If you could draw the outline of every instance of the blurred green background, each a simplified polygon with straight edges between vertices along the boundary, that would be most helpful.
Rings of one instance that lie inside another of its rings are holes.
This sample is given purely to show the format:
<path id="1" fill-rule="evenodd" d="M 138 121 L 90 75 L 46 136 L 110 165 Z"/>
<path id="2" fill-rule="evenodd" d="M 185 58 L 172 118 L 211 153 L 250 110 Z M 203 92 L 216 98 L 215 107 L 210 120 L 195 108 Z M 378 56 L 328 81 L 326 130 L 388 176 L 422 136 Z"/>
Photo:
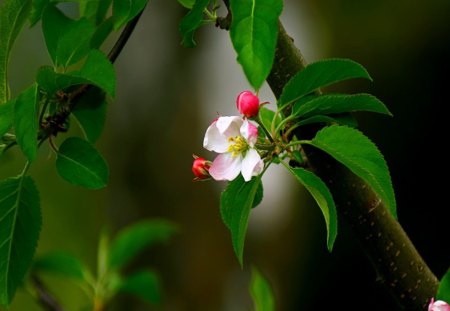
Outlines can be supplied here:
<path id="1" fill-rule="evenodd" d="M 273 166 L 264 177 L 265 197 L 263 204 L 252 212 L 245 254 L 245 269 L 241 270 L 233 254 L 229 233 L 221 222 L 219 210 L 219 194 L 225 184 L 216 182 L 192 183 L 192 154 L 213 157 L 202 148 L 204 132 L 214 116 L 235 114 L 235 96 L 249 87 L 237 62 L 227 32 L 208 26 L 197 34 L 198 48 L 191 50 L 180 46 L 178 23 L 186 11 L 174 0 L 152 0 L 149 4 L 129 42 L 116 63 L 118 80 L 116 101 L 110 102 L 106 130 L 97 145 L 109 163 L 111 174 L 110 186 L 103 191 L 90 191 L 70 185 L 57 176 L 54 166 L 54 155 L 47 146 L 41 148 L 39 160 L 32 167 L 31 172 L 39 186 L 43 214 L 43 228 L 37 254 L 53 250 L 64 250 L 79 257 L 94 270 L 99 232 L 103 226 L 117 229 L 143 218 L 165 217 L 177 223 L 182 230 L 168 245 L 155 247 L 135 261 L 130 270 L 145 266 L 158 269 L 162 280 L 164 300 L 160 307 L 153 307 L 123 296 L 118 297 L 113 310 L 250 310 L 252 306 L 248 293 L 250 264 L 256 264 L 274 286 L 278 310 L 306 310 L 336 308 L 351 310 L 399 310 L 381 285 L 345 220 L 340 219 L 339 234 L 332 255 L 326 251 L 324 223 L 319 210 L 305 192 L 279 167 Z M 447 97 L 450 47 L 450 0 L 365 0 L 309 0 L 299 1 L 287 0 L 282 18 L 287 29 L 310 62 L 326 57 L 351 58 L 363 64 L 374 78 L 374 82 L 357 81 L 340 85 L 332 91 L 369 92 L 382 99 L 394 114 L 394 119 L 363 113 L 357 115 L 362 130 L 378 144 L 390 166 L 397 195 L 399 220 L 436 275 L 440 278 L 449 266 L 448 220 L 443 217 L 448 208 L 447 183 L 437 182 L 436 175 L 446 179 L 447 155 L 441 148 L 447 144 L 448 120 L 442 108 L 450 102 Z M 49 62 L 39 24 L 34 29 L 25 29 L 14 48 L 10 66 L 11 89 L 15 95 L 32 82 L 39 66 Z M 50 288 L 68 310 L 79 310 L 86 302 L 85 295 L 73 284 L 52 277 Z M 17 175 L 25 161 L 15 150 L 0 158 L 0 178 Z M 19 291 L 10 311 L 28 311 L 41 310 L 25 291 Z M 266 85 L 261 93 L 261 100 L 275 101 Z"/>

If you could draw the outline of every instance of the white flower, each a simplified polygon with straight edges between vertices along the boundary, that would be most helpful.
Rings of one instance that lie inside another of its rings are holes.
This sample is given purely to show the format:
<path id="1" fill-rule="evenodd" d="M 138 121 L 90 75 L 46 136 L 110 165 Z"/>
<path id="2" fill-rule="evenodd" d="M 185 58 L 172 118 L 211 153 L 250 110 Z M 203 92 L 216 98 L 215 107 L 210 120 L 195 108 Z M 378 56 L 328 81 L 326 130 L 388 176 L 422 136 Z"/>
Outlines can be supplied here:
<path id="1" fill-rule="evenodd" d="M 252 177 L 258 175 L 262 172 L 264 164 L 259 154 L 254 148 L 258 135 L 258 128 L 247 120 L 237 116 L 230 116 L 228 117 L 220 117 L 209 126 L 206 132 L 203 145 L 207 150 L 215 152 L 219 154 L 212 163 L 208 173 L 216 180 L 234 180 L 241 172 L 245 181 L 250 181 Z"/>

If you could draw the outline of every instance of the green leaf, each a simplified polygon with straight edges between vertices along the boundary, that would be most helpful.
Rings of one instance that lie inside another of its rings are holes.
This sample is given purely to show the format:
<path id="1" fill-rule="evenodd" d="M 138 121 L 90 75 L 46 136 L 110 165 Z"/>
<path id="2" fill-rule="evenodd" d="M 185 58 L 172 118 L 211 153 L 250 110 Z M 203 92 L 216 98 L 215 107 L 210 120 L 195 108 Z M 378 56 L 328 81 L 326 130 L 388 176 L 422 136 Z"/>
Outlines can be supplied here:
<path id="1" fill-rule="evenodd" d="M 38 257 L 33 264 L 33 270 L 37 272 L 41 272 L 55 274 L 61 276 L 66 277 L 80 281 L 85 280 L 85 273 L 86 269 L 83 265 L 78 258 L 64 252 L 59 251 L 55 251 Z"/>
<path id="2" fill-rule="evenodd" d="M 393 216 L 397 219 L 395 196 L 388 167 L 383 156 L 373 142 L 358 130 L 343 126 L 329 126 L 318 132 L 316 136 L 311 142 L 312 145 L 324 151 L 349 168 L 355 174 L 364 180 L 375 192 L 385 204 Z"/>
<path id="3" fill-rule="evenodd" d="M 253 201 L 252 208 L 254 208 L 256 207 L 262 202 L 264 193 L 263 184 L 261 181 L 258 186 L 257 190 L 255 194 L 255 197 Z"/>
<path id="4" fill-rule="evenodd" d="M 271 311 L 275 310 L 275 303 L 272 289 L 269 283 L 261 274 L 255 267 L 252 267 L 252 276 L 250 286 L 250 293 L 254 303 L 255 307 L 255 311 Z"/>
<path id="5" fill-rule="evenodd" d="M 327 59 L 310 64 L 303 70 L 296 74 L 285 86 L 278 102 L 278 106 L 281 107 L 294 102 L 316 90 L 322 87 L 341 81 L 357 78 L 364 78 L 370 80 L 372 80 L 365 68 L 361 65 L 351 60 L 345 59 Z"/>
<path id="6" fill-rule="evenodd" d="M 105 97 L 105 93 L 97 88 L 90 88 L 80 99 L 72 112 L 82 129 L 87 140 L 92 143 L 95 143 L 100 136 L 103 130 L 106 119 L 107 105 Z"/>
<path id="7" fill-rule="evenodd" d="M 298 125 L 301 126 L 309 124 L 318 123 L 322 123 L 337 124 L 344 125 L 355 128 L 359 125 L 358 124 L 355 118 L 349 114 L 346 114 L 342 115 L 334 115 L 330 116 L 322 115 L 316 115 L 297 122 Z"/>
<path id="8" fill-rule="evenodd" d="M 100 189 L 106 187 L 109 177 L 109 170 L 107 165 L 100 153 L 96 150 L 92 144 L 78 137 L 70 137 L 65 140 L 60 147 L 57 155 L 56 166 L 58 173 L 61 177 L 70 183 L 90 189 Z"/>
<path id="9" fill-rule="evenodd" d="M 118 291 L 130 294 L 140 298 L 145 301 L 154 304 L 159 304 L 161 300 L 161 296 L 159 288 L 159 281 L 158 277 L 156 273 L 152 271 L 144 270 L 131 275 L 121 281 L 119 285 Z"/>
<path id="10" fill-rule="evenodd" d="M 227 184 L 226 189 L 222 192 L 220 200 L 220 208 L 223 222 L 231 232 L 233 248 L 241 267 L 243 266 L 243 253 L 246 234 L 248 225 L 248 221 L 251 208 L 254 206 L 255 199 L 261 180 L 261 176 L 254 177 L 249 182 L 245 182 L 242 176 L 240 175 L 235 179 Z"/>
<path id="11" fill-rule="evenodd" d="M 148 1 L 149 0 L 113 0 L 113 7 L 114 27 L 116 30 L 118 29 L 127 23 L 140 13 L 145 7 Z"/>
<path id="12" fill-rule="evenodd" d="M 327 246 L 329 251 L 331 252 L 337 235 L 337 214 L 335 204 L 332 195 L 324 182 L 317 176 L 313 173 L 302 168 L 292 168 L 287 165 L 285 165 L 298 181 L 305 187 L 315 200 L 321 210 L 325 220 L 327 231 Z"/>
<path id="13" fill-rule="evenodd" d="M 21 285 L 27 271 L 32 263 L 32 259 L 34 255 L 38 240 L 41 226 L 41 218 L 39 193 L 31 177 L 27 176 L 22 176 L 14 178 L 9 178 L 0 182 L 0 305 L 9 305 L 13 298 L 18 287 Z"/>
<path id="14" fill-rule="evenodd" d="M 38 128 L 37 111 L 37 85 L 35 84 L 30 87 L 19 95 L 15 102 L 13 115 L 13 123 L 18 144 L 23 152 L 31 163 L 37 156 L 37 132 Z"/>
<path id="15" fill-rule="evenodd" d="M 113 29 L 113 18 L 109 18 L 104 21 L 97 27 L 95 32 L 91 40 L 90 45 L 92 49 L 99 49 L 104 42 L 111 33 Z"/>
<path id="16" fill-rule="evenodd" d="M 15 104 L 15 100 L 10 100 L 4 104 L 0 104 L 0 138 L 11 128 L 13 119 L 13 109 Z"/>
<path id="17" fill-rule="evenodd" d="M 393 116 L 382 102 L 375 97 L 369 94 L 356 94 L 352 95 L 340 94 L 335 94 L 333 95 L 326 95 L 318 96 L 305 103 L 298 103 L 300 102 L 294 103 L 292 115 L 299 117 L 305 118 L 317 115 L 335 114 L 354 111 L 369 111 Z"/>
<path id="18" fill-rule="evenodd" d="M 44 11 L 46 7 L 50 2 L 50 0 L 33 0 L 32 2 L 32 6 L 30 18 L 29 17 L 30 23 L 30 27 L 34 26 L 42 17 Z"/>
<path id="19" fill-rule="evenodd" d="M 96 25 L 100 24 L 104 19 L 109 7 L 110 7 L 112 0 L 78 0 L 79 4 L 79 8 L 80 16 L 85 17 Z"/>
<path id="20" fill-rule="evenodd" d="M 230 5 L 232 17 L 232 21 L 230 29 L 230 35 L 234 48 L 237 53 L 237 60 L 242 66 L 245 74 L 248 80 L 253 87 L 258 90 L 267 77 L 271 70 L 274 58 L 278 32 L 278 19 L 282 11 L 283 5 L 282 0 L 231 0 Z"/>
<path id="21" fill-rule="evenodd" d="M 450 303 L 450 268 L 446 273 L 441 280 L 439 284 L 438 292 L 436 296 L 436 299 L 445 301 L 448 303 Z"/>
<path id="22" fill-rule="evenodd" d="M 89 81 L 83 78 L 73 76 L 68 74 L 64 74 L 55 72 L 53 67 L 48 66 L 44 66 L 39 69 L 36 80 L 39 85 L 45 92 L 51 96 L 56 94 L 58 90 L 63 90 L 71 86 L 85 84 L 89 83 Z"/>
<path id="23" fill-rule="evenodd" d="M 193 8 L 195 1 L 196 0 L 178 0 L 179 3 L 186 8 L 191 9 Z"/>
<path id="24" fill-rule="evenodd" d="M 194 35 L 196 30 L 202 25 L 203 21 L 203 13 L 205 9 L 209 5 L 210 0 L 196 0 L 192 8 L 183 18 L 180 23 L 179 30 L 182 37 L 182 44 L 186 47 L 192 48 L 196 46 L 196 43 L 194 39 Z"/>
<path id="25" fill-rule="evenodd" d="M 263 125 L 269 132 L 270 134 L 271 130 L 272 122 L 275 116 L 275 112 L 264 107 L 260 107 L 259 112 L 259 117 Z M 278 114 L 274 124 L 276 129 L 278 125 L 282 120 L 280 115 Z"/>
<path id="26" fill-rule="evenodd" d="M 119 232 L 115 239 L 111 243 L 109 258 L 109 266 L 115 269 L 120 269 L 129 262 L 142 251 L 157 242 L 165 242 L 177 231 L 177 227 L 171 222 L 164 220 L 145 220 L 127 227 Z"/>
<path id="27" fill-rule="evenodd" d="M 9 100 L 9 89 L 7 76 L 10 51 L 14 42 L 22 28 L 31 10 L 31 0 L 2 0 L 0 7 L 0 106 Z"/>

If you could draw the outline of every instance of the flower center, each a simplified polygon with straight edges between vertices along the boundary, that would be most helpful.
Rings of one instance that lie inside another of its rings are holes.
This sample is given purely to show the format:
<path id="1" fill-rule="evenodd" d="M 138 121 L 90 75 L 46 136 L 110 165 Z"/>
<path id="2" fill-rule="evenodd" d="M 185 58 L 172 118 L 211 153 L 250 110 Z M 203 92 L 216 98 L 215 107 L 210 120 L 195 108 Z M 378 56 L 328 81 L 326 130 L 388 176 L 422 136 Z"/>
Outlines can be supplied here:
<path id="1" fill-rule="evenodd" d="M 230 137 L 228 138 L 228 142 L 230 143 L 227 151 L 232 153 L 232 156 L 235 157 L 246 152 L 249 148 L 249 146 L 246 140 L 241 136 L 238 136 L 234 137 Z"/>

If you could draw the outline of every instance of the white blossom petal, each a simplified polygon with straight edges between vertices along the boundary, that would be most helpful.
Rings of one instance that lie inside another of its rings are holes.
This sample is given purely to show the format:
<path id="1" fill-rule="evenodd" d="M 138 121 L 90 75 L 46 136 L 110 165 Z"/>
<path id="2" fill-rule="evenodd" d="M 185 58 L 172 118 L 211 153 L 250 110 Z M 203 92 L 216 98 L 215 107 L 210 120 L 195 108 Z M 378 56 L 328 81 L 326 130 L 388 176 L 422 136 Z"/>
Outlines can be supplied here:
<path id="1" fill-rule="evenodd" d="M 258 128 L 252 123 L 245 119 L 241 127 L 240 128 L 240 133 L 250 146 L 253 147 L 257 140 L 258 136 Z"/>
<path id="2" fill-rule="evenodd" d="M 217 121 L 216 120 L 216 125 L 219 132 L 226 137 L 235 137 L 241 134 L 239 130 L 243 122 L 242 118 L 238 116 L 228 116 L 226 117 L 219 117 Z"/>
<path id="3" fill-rule="evenodd" d="M 214 121 L 208 128 L 205 134 L 203 145 L 204 148 L 210 151 L 213 151 L 219 153 L 223 153 L 227 151 L 228 149 L 229 143 L 227 137 L 226 137 L 220 133 L 217 127 L 217 121 Z"/>
<path id="4" fill-rule="evenodd" d="M 235 179 L 239 174 L 241 170 L 242 160 L 242 156 L 233 157 L 231 153 L 224 153 L 218 155 L 214 160 L 209 170 L 210 175 L 216 180 L 226 180 L 230 181 Z"/>
<path id="5" fill-rule="evenodd" d="M 256 176 L 258 175 L 262 172 L 264 165 L 263 161 L 262 161 L 260 156 L 256 150 L 254 149 L 249 149 L 246 154 L 242 162 L 242 164 L 241 171 L 245 181 L 250 181 L 252 177 L 252 176 Z"/>

